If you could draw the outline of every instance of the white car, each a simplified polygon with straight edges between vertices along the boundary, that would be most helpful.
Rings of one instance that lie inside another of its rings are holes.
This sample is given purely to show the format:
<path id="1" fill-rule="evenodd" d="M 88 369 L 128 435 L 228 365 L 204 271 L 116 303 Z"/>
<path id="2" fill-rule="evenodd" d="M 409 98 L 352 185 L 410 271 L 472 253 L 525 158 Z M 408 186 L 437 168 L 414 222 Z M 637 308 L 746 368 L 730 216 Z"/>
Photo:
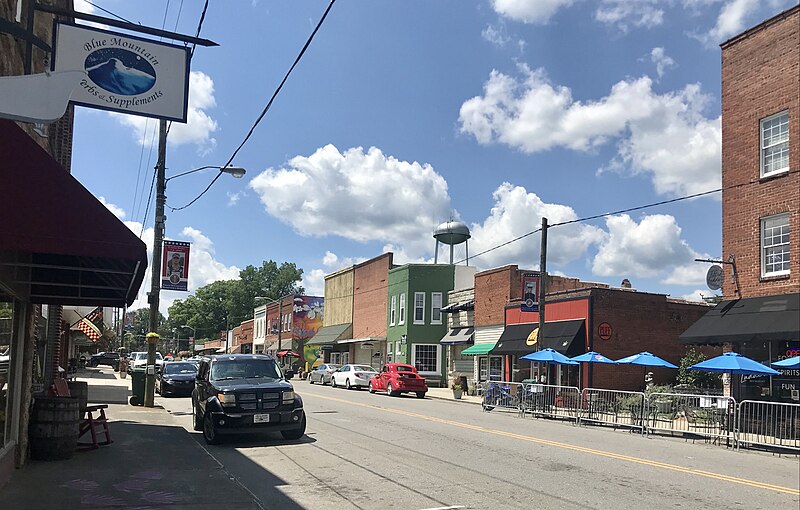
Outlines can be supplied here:
<path id="1" fill-rule="evenodd" d="M 136 352 L 131 354 L 130 363 L 129 367 L 133 368 L 142 369 L 146 367 L 147 361 L 148 352 Z M 162 355 L 160 352 L 156 352 L 156 365 L 159 367 L 163 366 L 164 360 Z"/>
<path id="2" fill-rule="evenodd" d="M 331 387 L 343 386 L 348 389 L 354 388 L 369 387 L 369 382 L 373 377 L 377 375 L 377 371 L 368 365 L 350 364 L 345 364 L 331 375 Z"/>

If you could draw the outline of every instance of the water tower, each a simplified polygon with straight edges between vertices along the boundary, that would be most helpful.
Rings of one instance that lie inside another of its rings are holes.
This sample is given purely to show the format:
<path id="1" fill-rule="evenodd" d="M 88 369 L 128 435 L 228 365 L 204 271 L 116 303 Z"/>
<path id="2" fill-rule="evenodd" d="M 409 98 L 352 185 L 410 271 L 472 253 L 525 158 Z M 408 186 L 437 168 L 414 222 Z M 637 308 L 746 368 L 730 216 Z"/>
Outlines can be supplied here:
<path id="1" fill-rule="evenodd" d="M 469 264 L 468 240 L 471 236 L 469 229 L 465 223 L 458 221 L 450 220 L 439 225 L 434 231 L 433 237 L 436 238 L 434 263 L 438 263 L 439 242 L 450 246 L 450 264 L 452 265 L 454 261 L 453 257 L 454 251 L 454 246 L 459 244 L 466 243 L 466 264 Z"/>

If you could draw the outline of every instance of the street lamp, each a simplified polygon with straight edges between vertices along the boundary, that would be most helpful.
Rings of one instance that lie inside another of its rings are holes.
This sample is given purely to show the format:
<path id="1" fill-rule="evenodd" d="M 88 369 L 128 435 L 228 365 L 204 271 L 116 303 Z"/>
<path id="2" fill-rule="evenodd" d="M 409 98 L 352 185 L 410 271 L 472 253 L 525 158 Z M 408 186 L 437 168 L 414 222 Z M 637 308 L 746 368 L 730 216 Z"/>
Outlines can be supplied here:
<path id="1" fill-rule="evenodd" d="M 242 178 L 246 172 L 244 168 L 233 166 L 205 166 L 174 175 L 168 178 L 165 175 L 166 145 L 166 123 L 162 120 L 160 130 L 159 153 L 158 157 L 156 181 L 156 197 L 154 225 L 154 237 L 151 270 L 151 289 L 148 295 L 148 301 L 150 305 L 149 328 L 151 332 L 156 332 L 158 328 L 160 293 L 161 262 L 166 218 L 164 212 L 166 201 L 166 186 L 168 181 L 180 177 L 203 170 L 213 168 L 219 169 L 220 172 L 229 174 L 236 178 Z M 147 372 L 145 384 L 144 407 L 153 407 L 154 403 L 155 371 L 149 368 L 155 364 L 156 343 L 148 343 Z"/>

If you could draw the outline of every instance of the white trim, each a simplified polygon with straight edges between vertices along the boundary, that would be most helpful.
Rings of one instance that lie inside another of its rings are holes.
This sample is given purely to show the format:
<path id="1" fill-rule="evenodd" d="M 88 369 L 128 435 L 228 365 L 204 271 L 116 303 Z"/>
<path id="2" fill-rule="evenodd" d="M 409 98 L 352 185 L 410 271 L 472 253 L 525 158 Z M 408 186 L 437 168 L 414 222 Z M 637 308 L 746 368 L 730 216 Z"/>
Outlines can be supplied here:
<path id="1" fill-rule="evenodd" d="M 431 292 L 431 320 L 430 324 L 435 325 L 442 325 L 442 315 L 441 310 L 443 303 L 443 292 Z M 439 318 L 437 321 L 434 317 L 434 312 L 436 309 L 435 303 L 435 299 L 438 295 L 439 301 L 439 307 L 438 305 L 439 313 Z"/>
<path id="2" fill-rule="evenodd" d="M 399 300 L 399 314 L 398 325 L 405 325 L 406 299 L 406 294 L 401 292 Z"/>
<path id="3" fill-rule="evenodd" d="M 412 315 L 413 324 L 418 325 L 425 325 L 425 308 L 426 292 L 414 292 L 413 317 Z M 422 319 L 417 319 L 417 315 L 416 313 L 417 309 L 422 309 Z M 417 296 L 422 295 L 422 302 L 421 306 L 417 306 Z"/>
<path id="4" fill-rule="evenodd" d="M 439 344 L 415 343 L 411 345 L 411 365 L 416 367 L 416 350 L 417 346 L 431 346 L 436 348 L 436 371 L 418 371 L 419 375 L 437 376 L 441 376 L 442 366 L 442 362 L 441 358 L 442 356 L 441 345 Z"/>
<path id="5" fill-rule="evenodd" d="M 760 218 L 759 238 L 760 252 L 760 273 L 762 277 L 782 276 L 790 274 L 790 269 L 768 272 L 766 266 L 765 247 L 765 224 L 769 221 L 784 218 L 786 227 L 789 229 L 789 235 L 791 239 L 791 229 L 790 214 L 788 212 Z M 774 243 L 768 247 L 786 246 L 791 261 L 791 240 L 786 243 Z M 783 222 L 781 222 L 781 227 L 783 227 Z"/>
<path id="6" fill-rule="evenodd" d="M 390 305 L 390 321 L 389 325 L 391 326 L 395 326 L 396 316 L 396 305 L 397 297 L 398 296 L 395 295 L 391 296 Z"/>
<path id="7" fill-rule="evenodd" d="M 765 151 L 770 148 L 785 144 L 788 153 L 789 149 L 790 136 L 789 129 L 789 111 L 785 110 L 773 115 L 761 119 L 759 123 L 759 149 L 760 177 L 771 177 L 777 175 L 783 174 L 788 172 L 790 168 L 790 159 L 787 153 L 787 166 L 765 173 L 764 163 L 765 155 Z M 764 141 L 764 124 L 782 117 L 786 115 L 786 140 L 773 143 L 769 146 L 765 146 Z"/>

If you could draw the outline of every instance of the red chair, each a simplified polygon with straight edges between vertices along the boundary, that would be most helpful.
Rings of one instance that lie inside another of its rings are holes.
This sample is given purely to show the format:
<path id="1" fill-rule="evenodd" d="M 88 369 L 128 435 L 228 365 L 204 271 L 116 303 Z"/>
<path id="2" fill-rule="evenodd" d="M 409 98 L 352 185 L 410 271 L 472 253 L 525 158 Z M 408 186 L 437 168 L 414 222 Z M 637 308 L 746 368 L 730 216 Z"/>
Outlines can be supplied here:
<path id="1" fill-rule="evenodd" d="M 113 443 L 110 433 L 108 422 L 105 412 L 108 406 L 107 404 L 86 406 L 79 428 L 79 440 L 78 445 L 79 449 L 97 449 L 101 445 L 107 445 Z M 53 384 L 52 393 L 57 396 L 67 397 L 71 396 L 68 385 L 66 380 L 62 378 L 57 378 Z M 80 438 L 84 436 L 87 432 L 91 434 L 91 442 L 80 442 Z M 98 441 L 98 435 L 104 435 L 104 441 Z M 99 413 L 96 417 L 94 413 Z"/>

